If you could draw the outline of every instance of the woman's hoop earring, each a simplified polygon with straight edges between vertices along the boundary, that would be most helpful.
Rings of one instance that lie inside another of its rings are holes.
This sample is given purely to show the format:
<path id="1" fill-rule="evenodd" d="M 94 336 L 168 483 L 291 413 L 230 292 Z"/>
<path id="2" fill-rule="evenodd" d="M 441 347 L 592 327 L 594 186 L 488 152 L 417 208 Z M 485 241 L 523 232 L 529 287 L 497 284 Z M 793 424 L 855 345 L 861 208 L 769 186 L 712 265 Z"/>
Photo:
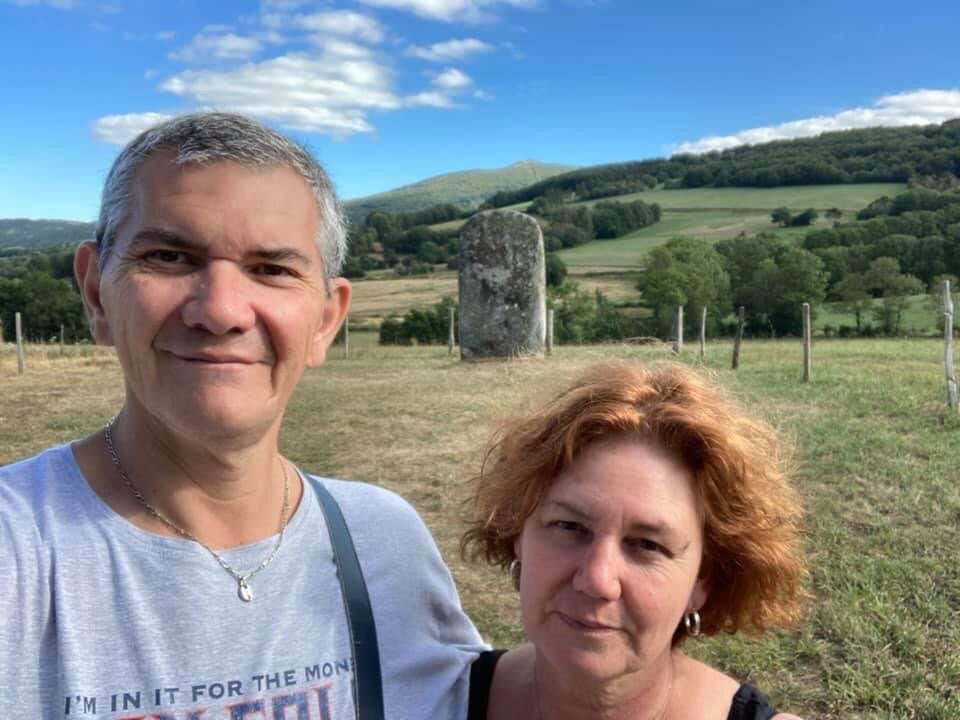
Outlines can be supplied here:
<path id="1" fill-rule="evenodd" d="M 515 557 L 508 566 L 508 573 L 510 576 L 516 589 L 519 590 L 519 586 L 521 569 L 521 563 L 519 559 Z"/>
<path id="2" fill-rule="evenodd" d="M 684 615 L 684 626 L 688 636 L 693 637 L 700 635 L 701 618 L 699 613 L 696 609 Z"/>

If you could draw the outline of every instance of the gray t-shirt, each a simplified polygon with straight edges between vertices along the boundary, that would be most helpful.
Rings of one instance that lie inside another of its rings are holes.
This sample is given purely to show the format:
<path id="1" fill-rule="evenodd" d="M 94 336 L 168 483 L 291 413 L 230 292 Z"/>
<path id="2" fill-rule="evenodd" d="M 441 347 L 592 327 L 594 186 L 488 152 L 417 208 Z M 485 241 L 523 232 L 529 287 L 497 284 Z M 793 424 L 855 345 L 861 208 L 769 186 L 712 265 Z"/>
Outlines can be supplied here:
<path id="1" fill-rule="evenodd" d="M 113 512 L 91 489 L 76 465 L 70 446 L 64 445 L 0 469 L 0 715 L 6 718 L 128 720 L 346 720 L 354 717 L 351 681 L 352 658 L 344 608 L 322 512 L 309 483 L 274 561 L 250 581 L 255 598 L 248 604 L 238 598 L 237 584 L 198 543 L 146 533 Z M 372 485 L 322 479 L 344 510 L 367 582 L 378 633 L 388 720 L 458 719 L 465 717 L 469 665 L 484 644 L 460 607 L 455 588 L 432 539 L 416 512 L 398 496 Z M 255 566 L 273 547 L 275 537 L 221 553 L 242 572 Z"/>

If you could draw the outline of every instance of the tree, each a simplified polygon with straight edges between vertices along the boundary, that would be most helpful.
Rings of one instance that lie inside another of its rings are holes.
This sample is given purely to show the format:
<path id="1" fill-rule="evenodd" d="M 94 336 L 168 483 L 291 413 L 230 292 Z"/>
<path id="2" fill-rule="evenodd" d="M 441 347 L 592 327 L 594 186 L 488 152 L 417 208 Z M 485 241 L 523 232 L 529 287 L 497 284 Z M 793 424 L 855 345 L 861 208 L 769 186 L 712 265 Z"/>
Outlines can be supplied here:
<path id="1" fill-rule="evenodd" d="M 882 303 L 874 308 L 874 315 L 886 335 L 899 334 L 903 311 L 910 295 L 922 294 L 925 290 L 924 284 L 913 275 L 900 272 L 900 263 L 893 257 L 880 257 L 871 262 L 864 276 L 867 287 L 882 298 Z"/>
<path id="2" fill-rule="evenodd" d="M 702 238 L 673 238 L 665 244 L 651 250 L 637 286 L 641 292 L 643 303 L 653 309 L 656 320 L 656 331 L 662 336 L 667 336 L 671 329 L 675 309 L 679 304 L 698 310 L 705 306 L 711 309 L 707 316 L 715 330 L 719 325 L 720 319 L 730 311 L 730 278 L 723 266 L 723 259 L 712 245 Z M 698 321 L 699 314 L 687 313 L 691 332 Z"/>
<path id="3" fill-rule="evenodd" d="M 749 314 L 748 323 L 758 330 L 765 329 L 773 334 L 782 335 L 786 334 L 799 335 L 802 331 L 801 305 L 805 302 L 811 303 L 813 315 L 825 296 L 827 276 L 820 258 L 808 251 L 788 244 L 778 253 L 761 261 L 747 284 L 738 289 L 738 295 L 744 299 L 744 304 Z"/>
<path id="4" fill-rule="evenodd" d="M 785 227 L 789 226 L 791 222 L 791 215 L 789 209 L 786 207 L 777 207 L 771 214 L 771 219 L 773 223 Z"/>
<path id="5" fill-rule="evenodd" d="M 840 219 L 843 214 L 842 210 L 835 207 L 825 210 L 825 217 L 829 219 L 836 220 Z"/>
<path id="6" fill-rule="evenodd" d="M 857 332 L 860 333 L 862 329 L 862 317 L 873 301 L 863 273 L 848 273 L 831 288 L 831 293 L 840 303 L 842 308 L 854 314 Z"/>
<path id="7" fill-rule="evenodd" d="M 796 227 L 803 226 L 810 226 L 818 217 L 817 211 L 812 208 L 809 208 L 804 211 L 792 217 L 789 224 Z"/>
<path id="8" fill-rule="evenodd" d="M 556 287 L 562 284 L 567 275 L 567 267 L 561 258 L 553 252 L 549 252 L 545 254 L 546 287 Z"/>

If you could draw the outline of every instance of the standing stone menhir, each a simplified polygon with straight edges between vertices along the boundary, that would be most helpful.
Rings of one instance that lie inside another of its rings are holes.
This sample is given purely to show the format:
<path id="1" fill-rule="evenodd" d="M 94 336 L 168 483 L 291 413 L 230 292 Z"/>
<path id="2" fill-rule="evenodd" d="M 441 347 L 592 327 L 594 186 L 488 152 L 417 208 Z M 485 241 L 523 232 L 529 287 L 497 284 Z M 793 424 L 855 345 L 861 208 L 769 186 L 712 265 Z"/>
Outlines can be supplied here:
<path id="1" fill-rule="evenodd" d="M 531 217 L 512 210 L 492 210 L 475 214 L 461 229 L 461 252 L 459 276 L 459 321 L 461 358 L 465 360 L 534 356 L 542 353 L 545 337 L 545 271 L 543 239 L 539 224 Z"/>

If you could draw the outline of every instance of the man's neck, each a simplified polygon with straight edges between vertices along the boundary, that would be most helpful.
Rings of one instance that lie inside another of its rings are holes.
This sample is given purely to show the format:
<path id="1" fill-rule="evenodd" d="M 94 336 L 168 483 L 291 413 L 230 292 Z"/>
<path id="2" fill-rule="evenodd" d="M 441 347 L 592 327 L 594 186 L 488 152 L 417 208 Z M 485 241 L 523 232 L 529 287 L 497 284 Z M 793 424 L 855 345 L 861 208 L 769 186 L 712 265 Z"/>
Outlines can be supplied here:
<path id="1" fill-rule="evenodd" d="M 272 428 L 254 443 L 227 442 L 222 439 L 185 437 L 126 407 L 118 416 L 110 430 L 119 468 L 108 451 L 103 431 L 96 433 L 74 447 L 77 460 L 92 489 L 115 511 L 142 529 L 161 535 L 180 536 L 176 530 L 153 516 L 147 504 L 177 528 L 184 530 L 209 547 L 216 549 L 233 547 L 258 541 L 278 531 L 284 492 L 284 472 L 288 486 L 288 519 L 299 502 L 301 491 L 300 480 L 292 466 L 281 458 L 277 449 L 277 429 Z M 142 495 L 143 501 L 137 498 L 134 489 Z"/>

